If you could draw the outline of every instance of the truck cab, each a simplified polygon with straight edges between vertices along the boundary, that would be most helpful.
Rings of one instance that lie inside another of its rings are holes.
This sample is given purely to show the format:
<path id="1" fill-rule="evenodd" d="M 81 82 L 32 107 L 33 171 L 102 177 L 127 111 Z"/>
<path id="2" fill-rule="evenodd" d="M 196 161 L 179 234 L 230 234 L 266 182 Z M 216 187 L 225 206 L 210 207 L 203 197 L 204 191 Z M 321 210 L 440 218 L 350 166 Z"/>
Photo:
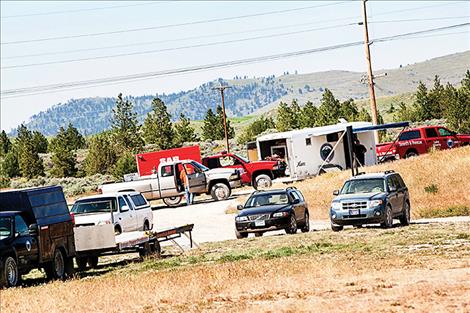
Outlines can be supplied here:
<path id="1" fill-rule="evenodd" d="M 203 158 L 203 164 L 211 169 L 220 168 L 231 168 L 236 169 L 240 172 L 242 185 L 251 185 L 256 188 L 266 188 L 271 187 L 273 179 L 282 176 L 284 171 L 279 161 L 251 161 L 237 154 L 222 152 L 223 153 Z"/>
<path id="2" fill-rule="evenodd" d="M 75 252 L 73 229 L 73 221 L 68 209 L 61 187 L 54 186 L 38 188 L 0 192 L 0 286 L 11 287 L 16 286 L 21 276 L 36 268 L 44 268 L 48 279 L 63 279 L 71 275 L 73 271 L 73 259 Z"/>

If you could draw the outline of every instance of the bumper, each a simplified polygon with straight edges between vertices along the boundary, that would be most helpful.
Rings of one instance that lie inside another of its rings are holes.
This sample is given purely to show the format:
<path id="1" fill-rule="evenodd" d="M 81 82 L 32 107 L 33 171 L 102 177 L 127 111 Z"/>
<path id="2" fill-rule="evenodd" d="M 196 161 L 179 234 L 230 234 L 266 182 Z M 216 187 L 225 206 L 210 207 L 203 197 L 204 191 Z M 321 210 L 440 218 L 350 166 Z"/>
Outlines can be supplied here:
<path id="1" fill-rule="evenodd" d="M 354 225 L 371 224 L 382 223 L 385 219 L 385 209 L 384 205 L 379 207 L 362 209 L 359 210 L 359 214 L 350 215 L 350 210 L 339 209 L 337 210 L 330 209 L 330 219 L 333 224 L 342 226 L 345 225 Z"/>
<path id="2" fill-rule="evenodd" d="M 255 232 L 261 232 L 277 230 L 284 229 L 288 227 L 289 223 L 289 217 L 282 217 L 280 218 L 275 218 L 264 220 L 263 219 L 264 225 L 256 225 L 254 221 L 239 222 L 235 222 L 235 226 L 237 230 L 242 233 Z"/>

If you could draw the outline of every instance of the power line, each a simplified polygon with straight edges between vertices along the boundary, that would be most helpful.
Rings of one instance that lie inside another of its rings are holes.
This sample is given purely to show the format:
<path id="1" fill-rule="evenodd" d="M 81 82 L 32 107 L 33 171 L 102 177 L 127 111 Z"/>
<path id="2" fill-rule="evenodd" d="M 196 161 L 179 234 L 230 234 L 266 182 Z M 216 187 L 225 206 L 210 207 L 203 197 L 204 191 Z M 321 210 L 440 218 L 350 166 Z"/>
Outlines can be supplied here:
<path id="1" fill-rule="evenodd" d="M 67 50 L 52 52 L 37 53 L 33 54 L 17 55 L 5 57 L 2 57 L 3 60 L 25 58 L 31 57 L 46 56 L 77 53 L 82 52 L 95 51 L 120 48 L 132 47 L 150 45 L 163 43 L 176 42 L 190 40 L 218 37 L 264 31 L 269 30 L 280 29 L 317 24 L 329 21 L 325 21 L 321 21 L 302 23 L 271 27 L 254 29 L 232 32 L 214 34 L 197 36 L 193 36 L 180 38 L 152 41 L 140 42 L 128 44 L 113 45 L 109 46 L 90 48 Z M 441 20 L 470 18 L 470 16 L 455 16 L 453 17 L 442 17 L 428 18 L 406 19 L 393 20 L 373 21 L 369 21 L 369 24 L 374 23 L 384 23 L 407 22 L 418 21 Z M 337 20 L 353 19 L 353 17 L 346 18 L 334 19 Z"/>
<path id="2" fill-rule="evenodd" d="M 89 8 L 77 9 L 69 10 L 55 11 L 47 12 L 43 12 L 24 14 L 5 16 L 1 16 L 0 19 L 22 18 L 23 17 L 41 16 L 52 15 L 64 14 L 81 12 L 92 11 L 93 11 L 122 8 L 135 7 L 139 6 L 152 5 L 157 3 L 159 2 L 150 2 L 146 3 L 143 3 L 127 5 L 109 6 L 101 7 Z"/>
<path id="3" fill-rule="evenodd" d="M 257 57 L 216 63 L 189 67 L 161 71 L 110 77 L 81 81 L 21 88 L 7 90 L 1 92 L 2 98 L 11 98 L 17 96 L 48 93 L 54 92 L 66 89 L 78 89 L 105 84 L 111 84 L 156 78 L 161 76 L 182 74 L 199 71 L 233 66 L 247 64 L 263 62 L 304 55 L 362 45 L 363 41 L 347 43 L 324 47 L 286 53 Z M 463 23 L 454 25 L 401 34 L 374 39 L 371 43 L 376 42 L 376 43 L 394 40 L 398 40 L 406 37 L 434 32 L 462 27 L 470 25 L 470 23 Z"/>
<path id="4" fill-rule="evenodd" d="M 341 1 L 343 2 L 338 2 L 319 5 L 302 7 L 290 9 L 270 11 L 258 13 L 235 16 L 209 19 L 196 21 L 172 24 L 154 26 L 148 27 L 128 29 L 113 31 L 82 34 L 63 36 L 51 37 L 5 42 L 0 43 L 2 45 L 24 44 L 25 43 L 40 42 L 56 40 L 60 40 L 76 38 L 92 37 L 117 34 L 124 33 L 146 31 L 150 30 L 171 28 L 176 27 L 210 23 L 232 20 L 263 16 L 277 14 L 299 11 L 342 4 L 349 1 Z"/>
<path id="5" fill-rule="evenodd" d="M 113 58 L 129 56 L 141 55 L 172 51 L 204 47 L 233 43 L 243 42 L 247 41 L 263 39 L 286 36 L 316 31 L 343 27 L 348 26 L 354 25 L 357 23 L 350 23 L 344 24 L 304 30 L 259 36 L 237 39 L 221 41 L 176 47 L 142 51 L 133 52 L 116 54 L 83 58 L 72 59 L 57 61 L 43 62 L 39 63 L 21 64 L 17 65 L 7 66 L 0 67 L 2 69 L 9 69 L 22 68 L 47 65 L 58 64 L 70 63 Z"/>

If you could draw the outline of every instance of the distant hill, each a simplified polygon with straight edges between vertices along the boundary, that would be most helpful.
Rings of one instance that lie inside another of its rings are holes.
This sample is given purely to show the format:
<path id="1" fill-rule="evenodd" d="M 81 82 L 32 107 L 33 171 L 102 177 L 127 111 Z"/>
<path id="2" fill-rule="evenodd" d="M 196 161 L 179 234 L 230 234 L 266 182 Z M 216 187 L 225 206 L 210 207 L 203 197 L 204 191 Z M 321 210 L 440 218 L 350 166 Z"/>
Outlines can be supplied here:
<path id="1" fill-rule="evenodd" d="M 308 100 L 317 103 L 326 87 L 332 91 L 338 99 L 362 99 L 368 97 L 368 87 L 361 79 L 366 73 L 343 71 L 328 71 L 308 74 L 288 74 L 277 77 L 273 76 L 256 78 L 238 77 L 228 80 L 220 79 L 206 83 L 194 89 L 177 93 L 136 96 L 131 96 L 127 98 L 133 102 L 141 122 L 151 108 L 151 101 L 156 96 L 161 98 L 167 105 L 171 114 L 175 120 L 182 111 L 193 120 L 201 120 L 208 108 L 215 108 L 220 102 L 220 95 L 211 89 L 222 82 L 234 87 L 226 91 L 226 106 L 228 116 L 239 117 L 249 115 L 255 115 L 270 111 L 278 105 L 280 101 L 290 101 L 296 97 L 302 105 Z M 470 64 L 470 51 L 467 51 L 400 67 L 396 69 L 375 71 L 376 76 L 387 72 L 387 75 L 376 79 L 376 92 L 378 97 L 397 95 L 415 91 L 419 80 L 431 85 L 435 75 L 439 75 L 442 83 L 458 84 L 463 77 Z M 60 126 L 65 126 L 71 121 L 81 132 L 87 135 L 97 133 L 109 128 L 111 115 L 115 102 L 115 98 L 99 97 L 94 98 L 72 99 L 65 103 L 57 104 L 47 110 L 32 116 L 27 123 L 29 129 L 38 130 L 47 135 L 54 135 Z"/>

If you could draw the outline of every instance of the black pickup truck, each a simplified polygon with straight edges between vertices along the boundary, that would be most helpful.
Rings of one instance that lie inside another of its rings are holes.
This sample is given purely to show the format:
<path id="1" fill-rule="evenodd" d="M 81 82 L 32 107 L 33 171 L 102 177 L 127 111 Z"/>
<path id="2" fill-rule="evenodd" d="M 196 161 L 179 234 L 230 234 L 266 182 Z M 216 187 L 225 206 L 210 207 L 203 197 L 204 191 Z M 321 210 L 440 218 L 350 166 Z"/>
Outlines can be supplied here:
<path id="1" fill-rule="evenodd" d="M 73 258 L 75 254 L 73 219 L 69 212 L 62 188 L 58 186 L 0 192 L 0 287 L 12 287 L 17 285 L 20 277 L 35 268 L 44 268 L 48 279 L 63 279 L 72 274 L 73 270 Z"/>

